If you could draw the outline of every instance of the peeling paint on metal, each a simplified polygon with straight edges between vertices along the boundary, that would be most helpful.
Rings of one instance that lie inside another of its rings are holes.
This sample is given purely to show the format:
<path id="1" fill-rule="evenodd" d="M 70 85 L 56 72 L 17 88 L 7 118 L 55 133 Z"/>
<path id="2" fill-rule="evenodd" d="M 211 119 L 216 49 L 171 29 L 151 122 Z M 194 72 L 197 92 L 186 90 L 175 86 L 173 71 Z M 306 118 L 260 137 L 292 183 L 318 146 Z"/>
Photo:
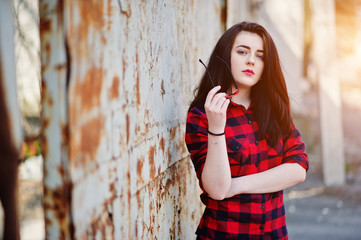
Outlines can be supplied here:
<path id="1" fill-rule="evenodd" d="M 100 138 L 102 137 L 102 133 L 104 128 L 104 118 L 105 117 L 101 116 L 100 117 L 93 119 L 89 120 L 85 125 L 81 127 L 80 134 L 80 139 L 79 148 L 75 147 L 74 151 L 77 153 L 82 153 L 84 156 L 82 160 L 82 164 L 85 165 L 85 158 L 89 157 L 90 159 L 94 159 L 95 157 L 96 152 L 100 143 Z"/>
<path id="2" fill-rule="evenodd" d="M 111 88 L 110 89 L 110 94 L 109 92 L 110 98 L 111 100 L 116 99 L 119 95 L 119 88 L 120 80 L 118 76 L 115 76 L 113 79 Z"/>
<path id="3" fill-rule="evenodd" d="M 77 55 L 86 58 L 91 54 L 91 47 L 87 42 L 88 37 L 96 33 L 96 31 L 101 32 L 105 25 L 104 12 L 104 1 L 89 0 L 91 1 L 70 1 L 70 13 L 72 24 L 77 31 L 71 31 L 71 37 L 82 43 L 75 50 Z M 106 39 L 104 35 L 100 33 L 99 38 L 104 45 L 106 43 Z"/>
<path id="4" fill-rule="evenodd" d="M 75 123 L 78 117 L 84 112 L 88 112 L 94 108 L 100 106 L 100 95 L 102 90 L 103 78 L 103 69 L 99 68 L 92 68 L 87 71 L 83 80 L 76 83 L 75 88 L 74 106 L 70 108 L 73 110 L 71 116 L 75 118 L 71 122 Z"/>

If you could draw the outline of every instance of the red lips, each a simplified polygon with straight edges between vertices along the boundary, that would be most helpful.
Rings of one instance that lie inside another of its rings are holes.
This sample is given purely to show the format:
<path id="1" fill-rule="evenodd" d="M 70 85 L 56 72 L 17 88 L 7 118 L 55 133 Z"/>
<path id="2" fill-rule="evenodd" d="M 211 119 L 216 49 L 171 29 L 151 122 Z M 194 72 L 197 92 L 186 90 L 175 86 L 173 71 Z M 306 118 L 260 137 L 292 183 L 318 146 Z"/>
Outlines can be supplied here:
<path id="1" fill-rule="evenodd" d="M 254 75 L 254 72 L 252 70 L 248 69 L 245 70 L 241 72 L 243 72 L 247 75 L 250 75 L 248 76 Z"/>

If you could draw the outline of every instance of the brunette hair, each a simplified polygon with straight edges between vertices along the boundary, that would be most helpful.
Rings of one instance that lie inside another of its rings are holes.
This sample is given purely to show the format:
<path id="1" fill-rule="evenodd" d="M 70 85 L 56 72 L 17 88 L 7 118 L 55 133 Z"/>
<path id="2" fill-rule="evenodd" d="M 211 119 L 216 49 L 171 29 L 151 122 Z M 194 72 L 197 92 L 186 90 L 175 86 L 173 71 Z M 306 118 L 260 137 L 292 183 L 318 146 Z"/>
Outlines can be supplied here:
<path id="1" fill-rule="evenodd" d="M 217 57 L 218 56 L 230 65 L 231 52 L 235 39 L 240 32 L 245 31 L 255 33 L 263 39 L 264 49 L 263 62 L 264 60 L 264 67 L 261 79 L 257 84 L 252 87 L 251 92 L 251 101 L 254 107 L 254 113 L 259 126 L 260 139 L 266 138 L 269 145 L 274 146 L 280 137 L 288 135 L 291 131 L 291 124 L 292 124 L 289 99 L 284 76 L 282 72 L 276 47 L 271 37 L 265 29 L 259 24 L 248 22 L 241 22 L 228 29 L 221 37 L 218 41 L 211 55 L 207 66 L 215 85 L 221 85 L 221 91 L 226 92 L 231 89 L 232 77 L 230 72 L 225 64 L 220 61 Z M 194 91 L 194 98 L 190 105 L 189 110 L 194 107 L 204 108 L 205 99 L 208 93 L 213 87 L 206 71 L 202 77 L 198 86 Z"/>

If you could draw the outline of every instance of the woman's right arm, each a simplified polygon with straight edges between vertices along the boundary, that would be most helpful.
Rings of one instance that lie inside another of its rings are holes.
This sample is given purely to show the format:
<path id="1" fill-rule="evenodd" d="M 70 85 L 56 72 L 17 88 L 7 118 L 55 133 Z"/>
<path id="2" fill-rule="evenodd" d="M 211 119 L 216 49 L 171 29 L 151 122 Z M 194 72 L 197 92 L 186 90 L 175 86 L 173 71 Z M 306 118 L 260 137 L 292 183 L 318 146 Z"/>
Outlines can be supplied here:
<path id="1" fill-rule="evenodd" d="M 225 135 L 215 136 L 208 133 L 208 148 L 207 155 L 201 177 L 204 189 L 212 199 L 219 200 L 223 200 L 228 192 L 231 184 L 231 173 L 228 159 Z M 208 123 L 208 130 L 213 133 L 223 133 L 225 128 L 227 110 L 230 100 L 225 98 L 226 94 L 224 93 L 216 93 L 221 89 L 218 85 L 208 93 L 204 107 L 206 112 Z"/>

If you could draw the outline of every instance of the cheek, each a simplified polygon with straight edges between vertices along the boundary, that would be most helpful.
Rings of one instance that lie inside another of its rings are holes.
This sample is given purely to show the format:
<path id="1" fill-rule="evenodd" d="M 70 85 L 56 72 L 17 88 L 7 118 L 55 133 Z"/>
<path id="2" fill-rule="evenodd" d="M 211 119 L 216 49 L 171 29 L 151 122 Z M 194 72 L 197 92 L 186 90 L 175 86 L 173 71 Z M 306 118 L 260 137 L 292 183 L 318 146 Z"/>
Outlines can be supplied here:
<path id="1" fill-rule="evenodd" d="M 242 62 L 241 58 L 233 57 L 235 58 L 231 58 L 231 63 L 230 61 L 231 65 L 230 67 L 232 71 L 232 72 L 236 72 L 237 70 L 238 68 L 238 70 L 241 69 L 242 65 Z"/>
<path id="2" fill-rule="evenodd" d="M 237 59 L 233 58 L 231 58 L 230 63 L 230 68 L 232 73 L 235 73 L 238 65 L 239 65 L 237 61 Z"/>

